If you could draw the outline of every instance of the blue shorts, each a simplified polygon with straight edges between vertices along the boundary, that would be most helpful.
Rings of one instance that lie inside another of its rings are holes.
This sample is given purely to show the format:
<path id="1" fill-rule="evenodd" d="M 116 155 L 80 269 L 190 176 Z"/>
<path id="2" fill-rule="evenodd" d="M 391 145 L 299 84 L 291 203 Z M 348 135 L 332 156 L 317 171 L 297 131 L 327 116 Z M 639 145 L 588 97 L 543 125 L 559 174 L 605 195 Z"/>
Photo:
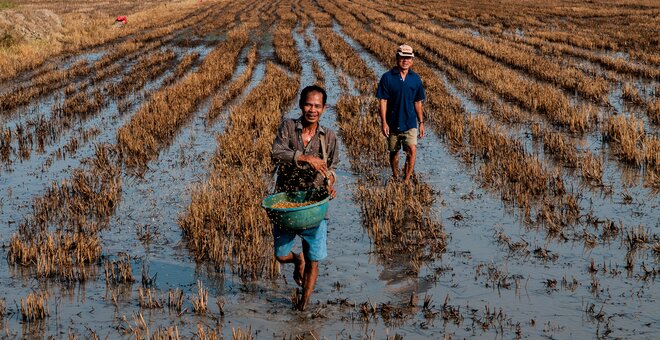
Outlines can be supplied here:
<path id="1" fill-rule="evenodd" d="M 303 252 L 305 260 L 318 261 L 327 257 L 327 220 L 324 219 L 317 227 L 301 230 L 293 230 L 277 227 L 273 227 L 274 249 L 276 257 L 286 256 L 290 253 L 295 240 L 296 235 L 302 239 Z"/>

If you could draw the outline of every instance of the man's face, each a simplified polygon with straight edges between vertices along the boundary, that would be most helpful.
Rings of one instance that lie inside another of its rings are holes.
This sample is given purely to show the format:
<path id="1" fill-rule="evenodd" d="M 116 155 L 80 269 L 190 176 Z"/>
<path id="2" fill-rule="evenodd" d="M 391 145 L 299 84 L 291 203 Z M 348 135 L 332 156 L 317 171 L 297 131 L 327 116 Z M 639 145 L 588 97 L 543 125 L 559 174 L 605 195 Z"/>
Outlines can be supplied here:
<path id="1" fill-rule="evenodd" d="M 302 118 L 308 123 L 318 123 L 322 113 L 325 111 L 326 107 L 323 103 L 323 97 L 322 93 L 313 91 L 313 92 L 308 93 L 307 97 L 302 108 Z"/>
<path id="2" fill-rule="evenodd" d="M 397 66 L 402 70 L 406 71 L 412 66 L 413 62 L 413 58 L 411 57 L 407 57 L 397 56 L 396 60 L 397 62 Z"/>

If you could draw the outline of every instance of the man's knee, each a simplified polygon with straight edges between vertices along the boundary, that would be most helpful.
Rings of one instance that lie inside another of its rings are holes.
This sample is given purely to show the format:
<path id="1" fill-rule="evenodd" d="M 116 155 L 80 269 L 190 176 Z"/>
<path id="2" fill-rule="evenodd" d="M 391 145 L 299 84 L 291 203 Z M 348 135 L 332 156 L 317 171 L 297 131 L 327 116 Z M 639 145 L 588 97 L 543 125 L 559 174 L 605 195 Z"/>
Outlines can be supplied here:
<path id="1" fill-rule="evenodd" d="M 305 264 L 305 270 L 308 271 L 314 271 L 318 270 L 318 261 L 307 261 Z"/>
<path id="2" fill-rule="evenodd" d="M 416 155 L 416 145 L 406 145 L 404 149 L 407 155 L 414 156 Z"/>

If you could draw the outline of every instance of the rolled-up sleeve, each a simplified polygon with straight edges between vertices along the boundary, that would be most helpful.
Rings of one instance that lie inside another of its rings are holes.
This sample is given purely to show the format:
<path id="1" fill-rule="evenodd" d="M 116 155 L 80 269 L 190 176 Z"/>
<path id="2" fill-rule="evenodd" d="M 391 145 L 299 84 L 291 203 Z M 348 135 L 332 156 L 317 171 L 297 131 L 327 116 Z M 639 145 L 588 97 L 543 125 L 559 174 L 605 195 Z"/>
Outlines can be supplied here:
<path id="1" fill-rule="evenodd" d="M 332 131 L 327 132 L 328 146 L 328 154 L 327 165 L 336 182 L 337 179 L 336 170 L 339 164 L 338 140 L 336 134 Z"/>
<path id="2" fill-rule="evenodd" d="M 274 165 L 293 164 L 298 166 L 297 160 L 300 155 L 300 152 L 291 148 L 291 138 L 295 138 L 295 131 L 293 131 L 295 127 L 290 120 L 285 120 L 278 129 L 275 140 L 272 147 L 271 159 Z"/>

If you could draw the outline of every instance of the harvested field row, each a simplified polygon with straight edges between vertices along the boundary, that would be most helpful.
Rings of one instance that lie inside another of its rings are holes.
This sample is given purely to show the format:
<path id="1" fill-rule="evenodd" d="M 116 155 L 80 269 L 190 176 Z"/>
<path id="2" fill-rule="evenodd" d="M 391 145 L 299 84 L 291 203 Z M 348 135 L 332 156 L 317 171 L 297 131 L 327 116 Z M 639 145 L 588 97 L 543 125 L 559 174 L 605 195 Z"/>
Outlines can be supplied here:
<path id="1" fill-rule="evenodd" d="M 118 83 L 107 84 L 102 87 L 98 86 L 87 92 L 84 83 L 77 91 L 73 90 L 62 103 L 57 103 L 52 107 L 49 120 L 42 116 L 35 121 L 27 121 L 25 126 L 19 123 L 14 129 L 8 128 L 5 132 L 8 142 L 14 135 L 15 141 L 3 146 L 7 155 L 15 153 L 21 161 L 29 159 L 31 151 L 35 150 L 40 153 L 44 152 L 45 147 L 57 142 L 62 134 L 74 127 L 91 118 L 107 106 L 112 98 L 122 100 L 130 93 L 135 93 L 144 87 L 148 81 L 158 77 L 168 68 L 175 55 L 172 51 L 165 51 L 146 55 L 138 60 L 135 64 Z M 4 162 L 11 163 L 11 158 L 5 157 Z"/>
<path id="2" fill-rule="evenodd" d="M 291 10 L 283 6 L 277 10 L 279 21 L 273 35 L 273 42 L 275 55 L 278 61 L 289 68 L 293 73 L 301 73 L 301 67 L 297 51 L 296 52 L 295 43 L 293 39 L 292 32 L 296 24 L 297 16 L 289 11 Z"/>
<path id="3" fill-rule="evenodd" d="M 43 95 L 54 91 L 82 77 L 91 76 L 91 82 L 95 83 L 112 74 L 116 71 L 116 62 L 133 60 L 143 54 L 172 42 L 175 34 L 186 30 L 190 27 L 211 20 L 209 12 L 201 12 L 183 20 L 133 37 L 120 43 L 102 57 L 89 65 L 87 61 L 83 59 L 66 70 L 60 70 L 56 69 L 46 73 L 31 81 L 23 84 L 15 85 L 13 90 L 4 93 L 0 95 L 1 102 L 0 113 L 7 113 L 17 107 L 22 106 Z M 215 25 L 226 23 L 234 18 L 225 14 L 224 20 L 216 18 Z"/>
<path id="4" fill-rule="evenodd" d="M 451 1 L 444 4 L 416 2 L 406 8 L 413 13 L 428 13 L 433 18 L 444 20 L 461 27 L 479 28 L 483 27 L 495 32 L 509 31 L 514 32 L 517 28 L 520 33 L 549 41 L 587 49 L 643 51 L 649 51 L 658 38 L 651 33 L 657 22 L 652 18 L 657 11 L 657 4 L 647 1 L 639 1 L 635 4 L 623 5 L 612 3 L 601 3 L 583 4 L 550 2 L 542 5 L 516 1 L 500 6 L 489 6 L 482 3 L 466 4 L 458 7 L 456 2 Z M 485 10 L 489 11 L 489 15 L 480 15 Z M 613 17 L 617 18 L 614 22 Z"/>
<path id="5" fill-rule="evenodd" d="M 163 31 L 162 23 L 168 22 L 180 25 L 192 17 L 207 13 L 211 10 L 221 10 L 217 4 L 205 4 L 201 6 L 197 3 L 190 1 L 171 5 L 178 10 L 167 9 L 167 5 L 156 5 L 152 3 L 142 10 L 130 16 L 132 22 L 124 29 L 114 29 L 110 27 L 112 19 L 98 12 L 91 18 L 85 18 L 87 14 L 77 14 L 71 11 L 71 6 L 54 7 L 53 11 L 63 17 L 62 27 L 64 31 L 58 36 L 50 36 L 46 38 L 50 43 L 47 49 L 39 48 L 38 44 L 29 40 L 21 41 L 13 39 L 14 43 L 6 49 L 0 50 L 0 80 L 5 80 L 37 68 L 49 58 L 59 55 L 71 55 L 79 53 L 84 50 L 109 44 L 120 42 L 125 39 L 143 36 L 149 39 L 157 39 Z M 30 17 L 30 10 L 21 8 L 16 15 Z M 93 7 L 97 4 L 89 4 Z M 44 10 L 40 9 L 36 13 Z"/>
<path id="6" fill-rule="evenodd" d="M 160 149 L 169 141 L 180 125 L 184 123 L 201 100 L 209 95 L 231 77 L 241 50 L 247 43 L 249 33 L 246 28 L 240 27 L 228 32 L 228 40 L 220 44 L 207 57 L 197 72 L 189 75 L 178 83 L 154 94 L 149 102 L 141 108 L 128 125 L 120 129 L 117 134 L 123 160 L 128 166 L 135 167 L 144 166 L 150 160 L 156 157 Z"/>
<path id="7" fill-rule="evenodd" d="M 247 57 L 246 68 L 244 72 L 235 79 L 214 97 L 208 112 L 208 118 L 211 120 L 215 119 L 221 112 L 222 108 L 226 106 L 229 102 L 237 97 L 245 89 L 252 77 L 257 61 L 257 46 L 253 45 L 249 50 Z"/>
<path id="8" fill-rule="evenodd" d="M 90 278 L 86 264 L 96 264 L 99 260 L 103 248 L 97 235 L 117 206 L 122 186 L 120 169 L 116 164 L 116 153 L 106 146 L 99 146 L 93 159 L 86 170 L 77 171 L 70 180 L 64 181 L 60 184 L 54 184 L 42 197 L 35 199 L 32 217 L 20 225 L 17 232 L 9 242 L 8 261 L 13 266 L 24 266 L 33 267 L 35 277 L 50 278 L 65 282 L 83 282 Z M 59 226 L 54 230 L 50 230 L 51 225 Z"/>
<path id="9" fill-rule="evenodd" d="M 395 32 L 400 33 L 402 28 L 406 25 L 412 25 L 419 29 L 461 45 L 468 47 L 490 58 L 512 67 L 520 69 L 538 78 L 569 90 L 574 90 L 591 100 L 604 101 L 609 89 L 604 79 L 598 78 L 593 79 L 576 69 L 565 68 L 542 57 L 531 54 L 527 51 L 519 50 L 514 46 L 492 42 L 482 37 L 475 37 L 469 32 L 448 29 L 429 23 L 421 23 L 417 18 L 404 16 L 402 12 L 393 10 L 379 9 L 389 17 L 382 16 L 366 1 L 358 3 L 371 9 L 370 20 L 380 16 L 381 20 L 376 21 L 388 23 L 384 26 Z M 397 23 L 390 22 L 391 18 L 397 18 Z"/>

